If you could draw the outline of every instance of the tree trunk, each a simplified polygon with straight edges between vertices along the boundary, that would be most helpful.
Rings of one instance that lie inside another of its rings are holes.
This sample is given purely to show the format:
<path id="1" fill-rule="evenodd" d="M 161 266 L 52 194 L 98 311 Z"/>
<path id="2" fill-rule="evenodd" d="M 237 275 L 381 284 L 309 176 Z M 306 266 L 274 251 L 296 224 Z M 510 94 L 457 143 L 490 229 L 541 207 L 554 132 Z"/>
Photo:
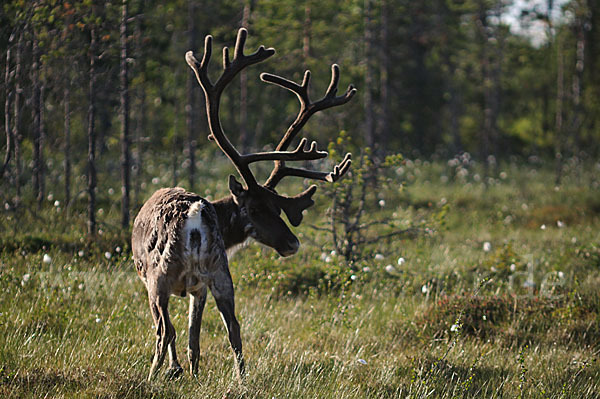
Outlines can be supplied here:
<path id="1" fill-rule="evenodd" d="M 462 105 L 460 92 L 457 88 L 457 85 L 454 78 L 449 78 L 447 82 L 447 88 L 450 95 L 449 107 L 450 115 L 450 129 L 452 140 L 452 149 L 454 154 L 449 155 L 456 155 L 462 152 L 463 147 L 460 132 L 460 118 L 462 110 Z M 452 77 L 456 76 L 456 66 L 450 59 L 449 53 L 447 54 L 446 61 L 450 72 L 450 76 Z"/>
<path id="2" fill-rule="evenodd" d="M 249 149 L 250 143 L 247 124 L 248 124 L 248 108 L 247 99 L 248 95 L 247 72 L 245 68 L 240 71 L 240 109 L 239 113 L 240 117 L 239 128 L 239 134 L 242 151 L 245 152 Z M 251 7 L 249 0 L 244 0 L 243 14 L 242 16 L 241 27 L 248 29 Z"/>
<path id="3" fill-rule="evenodd" d="M 195 94 L 196 84 L 193 72 L 189 69 L 186 87 L 186 95 L 187 99 L 185 108 L 186 114 L 187 142 L 187 150 L 189 163 L 188 180 L 188 189 L 193 191 L 195 184 L 195 149 L 196 145 L 195 134 L 195 123 L 194 112 L 196 108 Z M 193 0 L 188 0 L 188 49 L 196 49 L 195 5 Z"/>
<path id="4" fill-rule="evenodd" d="M 13 150 L 13 134 L 11 124 L 11 103 L 13 96 L 12 83 L 12 79 L 10 71 L 11 67 L 11 45 L 14 38 L 14 33 L 9 37 L 9 42 L 7 46 L 6 57 L 5 80 L 5 107 L 4 111 L 5 121 L 6 147 L 6 151 L 3 163 L 0 167 L 0 179 L 2 179 L 10 161 Z"/>
<path id="5" fill-rule="evenodd" d="M 305 5 L 305 15 L 303 27 L 303 64 L 304 70 L 310 69 L 308 63 L 310 56 L 310 46 L 312 26 L 311 13 L 311 7 L 310 0 L 306 0 Z"/>
<path id="6" fill-rule="evenodd" d="M 37 195 L 38 207 L 41 207 L 45 198 L 45 193 L 46 165 L 44 157 L 44 147 L 46 139 L 45 124 L 45 115 L 44 111 L 45 107 L 45 98 L 46 88 L 45 83 L 41 83 L 40 89 L 39 106 L 39 179 L 39 189 Z"/>
<path id="7" fill-rule="evenodd" d="M 562 47 L 560 43 L 560 39 L 557 39 L 556 47 L 557 59 L 557 82 L 556 80 L 557 87 L 555 113 L 555 185 L 560 185 L 562 180 L 563 146 L 563 111 L 564 89 L 564 63 L 562 51 Z"/>
<path id="8" fill-rule="evenodd" d="M 575 33 L 576 35 L 576 47 L 575 52 L 576 58 L 575 69 L 573 77 L 572 90 L 573 111 L 569 126 L 569 136 L 573 138 L 574 153 L 578 154 L 581 149 L 581 130 L 583 110 L 583 104 L 581 100 L 582 96 L 585 60 L 585 46 L 586 48 L 585 32 L 586 26 L 588 22 L 585 16 L 587 10 L 580 10 L 581 16 L 576 19 Z M 584 4 L 580 7 L 586 7 Z"/>
<path id="9" fill-rule="evenodd" d="M 136 208 L 140 203 L 140 194 L 141 184 L 143 177 L 143 171 L 142 167 L 143 161 L 143 143 L 144 139 L 143 135 L 145 128 L 144 124 L 145 120 L 145 93 L 144 86 L 140 85 L 137 90 L 138 95 L 135 114 L 136 122 L 134 137 L 135 149 L 133 160 L 134 165 L 133 169 L 134 173 L 134 183 L 133 202 Z M 143 58 L 142 33 L 144 29 L 143 25 L 144 1 L 140 1 L 135 26 L 135 58 L 140 60 Z"/>
<path id="10" fill-rule="evenodd" d="M 96 199 L 95 192 L 97 184 L 96 178 L 95 159 L 96 146 L 95 127 L 95 106 L 96 86 L 95 88 L 96 74 L 95 66 L 96 58 L 96 50 L 97 41 L 95 28 L 90 31 L 91 36 L 90 45 L 88 100 L 88 125 L 87 129 L 88 145 L 88 152 L 87 173 L 88 182 L 87 186 L 88 200 L 88 220 L 87 224 L 88 232 L 88 237 L 93 238 L 96 233 L 96 220 L 95 216 L 96 206 Z"/>
<path id="11" fill-rule="evenodd" d="M 41 160 L 41 92 L 39 70 L 40 72 L 40 54 L 37 36 L 34 34 L 32 45 L 32 73 L 31 77 L 32 93 L 32 97 L 31 101 L 32 107 L 32 118 L 33 124 L 32 128 L 33 154 L 33 163 L 32 178 L 33 192 L 37 201 L 38 208 L 41 208 L 41 199 L 39 195 L 41 188 L 41 168 L 42 170 Z"/>
<path id="12" fill-rule="evenodd" d="M 376 145 L 375 128 L 374 120 L 375 122 L 372 90 L 374 79 L 373 73 L 372 58 L 373 32 L 371 11 L 371 0 L 364 0 L 364 29 L 365 63 L 366 67 L 365 76 L 365 93 L 364 97 L 365 119 L 365 141 L 367 146 L 374 150 Z"/>
<path id="13" fill-rule="evenodd" d="M 383 143 L 386 143 L 390 139 L 389 134 L 389 120 L 390 122 L 389 99 L 390 86 L 389 79 L 390 66 L 389 37 L 389 10 L 387 0 L 382 0 L 381 5 L 381 39 L 380 62 L 380 91 L 381 113 L 379 120 L 379 128 L 377 134 L 378 139 Z"/>
<path id="14" fill-rule="evenodd" d="M 500 155 L 498 145 L 499 141 L 498 118 L 500 107 L 500 82 L 502 70 L 503 48 L 503 38 L 501 37 L 499 28 L 496 24 L 493 29 L 493 33 L 495 41 L 493 45 L 494 54 L 491 59 L 489 75 L 490 85 L 489 99 L 490 117 L 489 125 L 490 131 L 490 147 L 493 157 L 492 170 L 492 175 L 497 175 L 498 162 L 496 158 Z M 502 14 L 502 6 L 501 2 L 496 2 L 494 12 L 496 18 L 499 22 Z"/>
<path id="15" fill-rule="evenodd" d="M 20 110 L 22 89 L 21 84 L 21 68 L 23 45 L 23 34 L 20 33 L 16 48 L 15 73 L 15 90 L 14 101 L 13 124 L 14 152 L 15 158 L 15 205 L 20 204 L 21 194 L 21 178 L 22 174 L 21 157 L 21 142 L 22 138 L 21 131 L 21 108 Z"/>
<path id="16" fill-rule="evenodd" d="M 67 85 L 64 90 L 64 132 L 65 136 L 64 149 L 64 166 L 65 180 L 64 191 L 65 189 L 64 209 L 68 209 L 71 201 L 71 138 L 70 119 L 71 115 L 70 104 L 70 82 L 67 82 Z"/>
<path id="17" fill-rule="evenodd" d="M 493 58 L 491 54 L 490 34 L 488 32 L 489 28 L 487 16 L 487 6 L 482 2 L 479 6 L 478 18 L 477 22 L 479 31 L 480 41 L 480 63 L 483 88 L 483 111 L 484 117 L 480 149 L 482 161 L 484 165 L 484 178 L 490 175 L 489 167 L 496 164 L 491 164 L 493 152 L 492 150 L 496 132 L 496 126 L 498 106 L 497 105 L 498 101 L 496 69 Z"/>
<path id="18" fill-rule="evenodd" d="M 127 21 L 128 17 L 127 0 L 123 0 L 120 30 L 120 112 L 121 134 L 121 227 L 125 229 L 129 227 L 130 191 L 130 148 L 129 125 L 129 107 L 128 84 L 127 51 Z"/>
<path id="19" fill-rule="evenodd" d="M 143 88 L 140 88 L 139 97 L 137 101 L 135 140 L 135 144 L 134 169 L 135 173 L 134 178 L 134 197 L 133 201 L 136 207 L 140 204 L 141 193 L 140 192 L 144 174 L 143 167 L 142 168 L 143 162 L 144 148 L 143 146 L 145 138 L 143 134 L 145 129 L 145 93 Z"/>
<path id="20" fill-rule="evenodd" d="M 172 178 L 172 186 L 175 187 L 178 185 L 178 159 L 179 151 L 175 150 L 175 149 L 179 148 L 180 142 L 175 135 L 172 144 L 171 143 L 173 150 L 171 156 Z M 178 132 L 179 117 L 179 113 L 175 112 L 173 116 L 173 124 L 174 132 Z"/>

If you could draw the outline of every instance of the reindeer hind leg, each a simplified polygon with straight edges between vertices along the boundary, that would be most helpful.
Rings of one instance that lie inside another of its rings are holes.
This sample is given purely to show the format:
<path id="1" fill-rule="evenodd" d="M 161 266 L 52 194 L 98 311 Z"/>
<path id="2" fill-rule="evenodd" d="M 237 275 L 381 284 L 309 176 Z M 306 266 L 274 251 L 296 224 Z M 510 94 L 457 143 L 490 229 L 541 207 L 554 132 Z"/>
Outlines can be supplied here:
<path id="1" fill-rule="evenodd" d="M 163 291 L 155 289 L 148 289 L 149 297 L 150 307 L 156 328 L 156 341 L 154 354 L 148 380 L 152 380 L 155 376 L 163 363 L 169 346 L 174 345 L 175 337 L 175 330 L 169 319 L 168 308 L 168 304 L 169 294 Z M 169 356 L 175 355 L 174 360 L 177 361 L 174 349 Z"/>
<path id="2" fill-rule="evenodd" d="M 190 300 L 189 317 L 189 330 L 188 353 L 188 358 L 190 365 L 190 371 L 192 375 L 196 375 L 198 371 L 198 365 L 200 352 L 199 341 L 203 310 L 205 306 L 207 294 L 206 286 L 202 286 L 198 291 L 192 293 Z"/>

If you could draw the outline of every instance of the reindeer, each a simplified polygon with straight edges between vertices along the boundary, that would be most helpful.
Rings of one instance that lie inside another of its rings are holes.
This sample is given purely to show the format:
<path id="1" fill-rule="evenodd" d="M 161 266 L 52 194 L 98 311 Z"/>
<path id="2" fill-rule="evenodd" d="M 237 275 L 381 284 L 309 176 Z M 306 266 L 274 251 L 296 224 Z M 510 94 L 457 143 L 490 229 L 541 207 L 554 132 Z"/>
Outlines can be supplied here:
<path id="1" fill-rule="evenodd" d="M 316 190 L 315 184 L 298 195 L 292 197 L 277 193 L 276 186 L 285 176 L 292 176 L 334 182 L 347 172 L 351 164 L 350 152 L 330 173 L 285 166 L 287 161 L 307 161 L 325 158 L 329 154 L 318 150 L 315 141 L 307 149 L 307 140 L 303 137 L 294 151 L 287 150 L 293 140 L 311 116 L 316 112 L 347 103 L 357 91 L 351 84 L 343 95 L 336 96 L 339 77 L 339 67 L 333 64 L 331 82 L 324 97 L 315 103 L 310 100 L 308 92 L 310 72 L 306 71 L 301 85 L 275 75 L 264 73 L 260 75 L 261 80 L 280 86 L 296 94 L 300 103 L 300 112 L 286 132 L 274 151 L 240 154 L 225 135 L 219 119 L 220 98 L 224 89 L 242 69 L 267 59 L 275 53 L 274 49 L 260 46 L 254 54 L 243 55 L 247 32 L 243 27 L 238 33 L 233 58 L 231 61 L 227 46 L 223 50 L 223 72 L 214 84 L 208 77 L 208 67 L 212 50 L 212 36 L 206 36 L 202 61 L 198 62 L 190 50 L 186 55 L 186 61 L 193 70 L 204 92 L 210 132 L 209 138 L 214 141 L 234 165 L 245 183 L 245 188 L 233 175 L 229 176 L 230 196 L 211 202 L 181 188 L 164 188 L 156 191 L 140 210 L 134 222 L 132 237 L 133 258 L 137 272 L 147 289 L 150 308 L 156 328 L 156 343 L 148 380 L 153 379 L 169 351 L 169 374 L 176 377 L 183 371 L 177 359 L 175 342 L 176 332 L 169 318 L 168 302 L 171 295 L 185 296 L 190 292 L 188 358 L 192 375 L 197 375 L 199 356 L 199 337 L 202 315 L 207 295 L 207 288 L 211 291 L 226 328 L 235 359 L 238 378 L 243 378 L 245 370 L 239 324 L 235 316 L 233 283 L 230 274 L 226 250 L 243 242 L 250 237 L 287 257 L 297 252 L 301 243 L 280 216 L 282 209 L 292 226 L 298 226 L 302 220 L 302 212 L 314 203 L 312 197 Z M 259 161 L 274 161 L 274 168 L 264 184 L 258 184 L 248 165 Z"/>

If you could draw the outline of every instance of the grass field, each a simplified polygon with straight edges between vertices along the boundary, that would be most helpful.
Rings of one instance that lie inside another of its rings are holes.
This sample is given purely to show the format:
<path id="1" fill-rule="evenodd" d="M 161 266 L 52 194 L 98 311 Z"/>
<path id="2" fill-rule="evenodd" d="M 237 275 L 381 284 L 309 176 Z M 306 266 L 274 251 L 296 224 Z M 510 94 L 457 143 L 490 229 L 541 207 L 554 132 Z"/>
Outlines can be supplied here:
<path id="1" fill-rule="evenodd" d="M 52 201 L 40 212 L 4 207 L 0 227 L 0 397 L 197 398 L 227 397 L 232 398 L 465 398 L 591 398 L 600 397 L 600 241 L 600 196 L 598 164 L 569 169 L 561 186 L 555 188 L 551 165 L 525 161 L 500 165 L 498 178 L 482 182 L 475 166 L 457 174 L 451 163 L 412 161 L 395 171 L 404 188 L 389 186 L 367 197 L 374 207 L 367 217 L 389 217 L 405 227 L 420 226 L 420 235 L 384 240 L 361 249 L 364 258 L 350 265 L 332 250 L 330 235 L 309 225 L 322 226 L 328 204 L 324 195 L 308 213 L 307 220 L 297 231 L 303 244 L 297 256 L 281 259 L 273 251 L 251 242 L 230 260 L 248 373 L 243 386 L 234 377 L 233 356 L 212 297 L 207 303 L 202 324 L 200 373 L 197 379 L 188 375 L 186 358 L 188 298 L 172 297 L 169 310 L 178 334 L 179 357 L 187 373 L 173 382 L 161 374 L 154 382 L 146 382 L 155 337 L 144 286 L 136 277 L 129 252 L 128 233 L 118 229 L 118 197 L 105 195 L 100 216 L 102 233 L 93 243 L 84 239 L 85 218 L 72 209 L 69 216 Z M 210 193 L 224 194 L 225 174 L 217 174 L 204 182 Z M 167 176 L 148 185 L 146 195 L 169 181 Z"/>

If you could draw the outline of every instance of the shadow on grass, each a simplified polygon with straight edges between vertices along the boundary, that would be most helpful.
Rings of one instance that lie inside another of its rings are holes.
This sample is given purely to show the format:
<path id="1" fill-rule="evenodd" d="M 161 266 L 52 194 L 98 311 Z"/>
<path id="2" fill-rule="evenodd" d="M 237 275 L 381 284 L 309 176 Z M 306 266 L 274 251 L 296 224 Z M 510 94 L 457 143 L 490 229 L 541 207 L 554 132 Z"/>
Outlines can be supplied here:
<path id="1" fill-rule="evenodd" d="M 10 371 L 3 368 L 0 372 L 0 397 L 5 398 L 38 397 L 51 397 L 55 396 L 80 398 L 87 397 L 111 399 L 116 398 L 147 398 L 151 397 L 170 398 L 180 398 L 181 395 L 173 391 L 171 384 L 149 384 L 145 379 L 133 374 L 129 374 L 125 371 L 108 373 L 79 368 L 71 371 L 33 369 L 29 370 L 14 370 Z"/>

